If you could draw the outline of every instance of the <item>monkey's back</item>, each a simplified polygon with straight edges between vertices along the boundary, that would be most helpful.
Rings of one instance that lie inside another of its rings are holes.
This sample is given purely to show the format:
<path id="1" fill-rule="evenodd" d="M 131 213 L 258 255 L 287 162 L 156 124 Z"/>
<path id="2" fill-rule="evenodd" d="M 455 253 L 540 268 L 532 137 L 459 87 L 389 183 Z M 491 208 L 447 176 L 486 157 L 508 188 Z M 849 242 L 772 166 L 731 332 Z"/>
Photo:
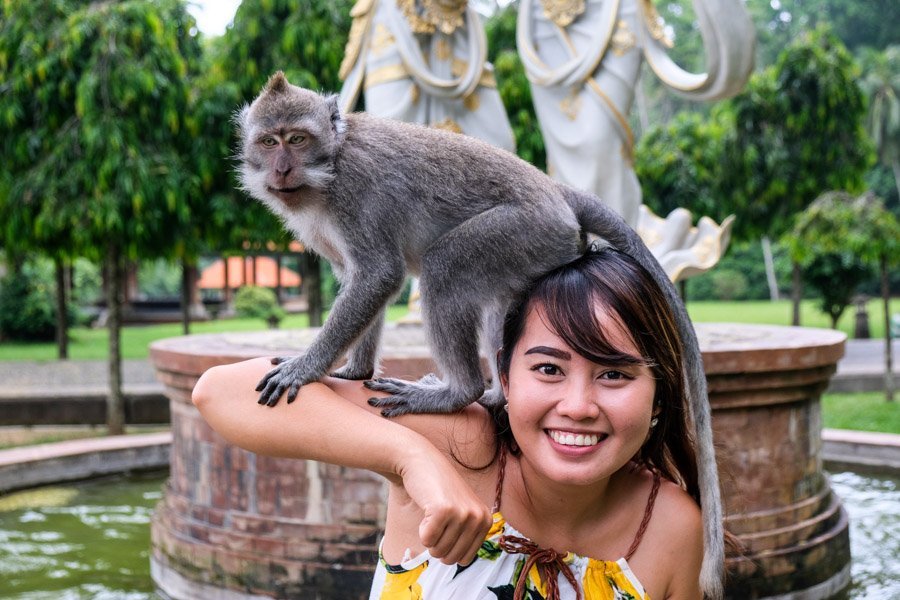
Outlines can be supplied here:
<path id="1" fill-rule="evenodd" d="M 362 113 L 346 115 L 347 129 L 335 162 L 338 184 L 332 194 L 353 205 L 357 204 L 366 218 L 378 219 L 381 213 L 391 221 L 384 226 L 397 227 L 397 204 L 401 203 L 406 222 L 415 229 L 427 228 L 431 240 L 459 223 L 499 205 L 510 204 L 545 212 L 549 206 L 566 207 L 562 186 L 534 167 L 513 154 L 472 137 L 437 129 L 375 117 Z"/>

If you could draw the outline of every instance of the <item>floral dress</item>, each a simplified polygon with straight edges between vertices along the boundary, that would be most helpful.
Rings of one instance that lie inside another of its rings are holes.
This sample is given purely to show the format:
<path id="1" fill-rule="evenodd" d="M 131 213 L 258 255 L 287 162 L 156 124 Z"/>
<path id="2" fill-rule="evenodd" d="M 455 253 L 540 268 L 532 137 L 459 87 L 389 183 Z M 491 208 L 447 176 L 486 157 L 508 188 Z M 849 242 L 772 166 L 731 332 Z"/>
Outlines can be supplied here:
<path id="1" fill-rule="evenodd" d="M 559 600 L 642 600 L 649 599 L 624 557 L 616 561 L 604 561 L 569 553 L 559 556 L 559 568 L 545 568 L 530 559 L 530 555 L 506 550 L 508 539 L 515 539 L 521 548 L 528 540 L 507 523 L 500 512 L 494 513 L 494 523 L 473 562 L 469 566 L 447 565 L 431 558 L 427 551 L 399 565 L 388 565 L 380 555 L 369 600 L 513 600 L 518 582 L 523 581 L 524 592 L 520 597 L 524 600 L 547 600 L 553 596 L 547 583 L 556 575 L 555 585 Z M 570 581 L 575 581 L 580 588 L 577 594 Z M 571 579 L 565 576 L 563 565 L 571 575 Z M 527 568 L 524 578 L 522 571 Z"/>
<path id="2" fill-rule="evenodd" d="M 660 483 L 659 472 L 653 472 L 653 484 L 641 524 L 625 557 L 615 561 L 605 561 L 570 553 L 560 553 L 537 546 L 507 523 L 499 509 L 506 455 L 505 448 L 500 454 L 500 467 L 492 526 L 472 563 L 468 565 L 446 565 L 432 558 L 427 551 L 398 565 L 387 564 L 380 552 L 369 600 L 650 600 L 641 584 L 626 562 L 636 551 L 651 516 Z"/>

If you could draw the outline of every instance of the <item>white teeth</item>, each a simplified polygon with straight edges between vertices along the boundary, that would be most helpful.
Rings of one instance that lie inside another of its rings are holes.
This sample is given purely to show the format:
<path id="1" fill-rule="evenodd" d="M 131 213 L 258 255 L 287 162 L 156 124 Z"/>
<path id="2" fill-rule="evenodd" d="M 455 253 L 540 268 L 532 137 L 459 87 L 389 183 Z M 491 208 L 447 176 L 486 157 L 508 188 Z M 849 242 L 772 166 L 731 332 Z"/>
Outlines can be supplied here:
<path id="1" fill-rule="evenodd" d="M 581 434 L 565 433 L 553 430 L 552 429 L 549 433 L 552 439 L 559 444 L 570 446 L 590 446 L 598 444 L 601 436 L 594 434 Z"/>

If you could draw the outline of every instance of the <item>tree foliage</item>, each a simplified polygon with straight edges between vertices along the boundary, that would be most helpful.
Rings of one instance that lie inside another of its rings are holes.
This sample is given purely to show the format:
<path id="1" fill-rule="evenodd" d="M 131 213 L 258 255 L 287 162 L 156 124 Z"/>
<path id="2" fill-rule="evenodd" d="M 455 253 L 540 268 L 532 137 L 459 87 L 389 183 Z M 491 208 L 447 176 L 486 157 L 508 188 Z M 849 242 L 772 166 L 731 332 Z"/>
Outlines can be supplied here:
<path id="1" fill-rule="evenodd" d="M 726 127 L 719 118 L 705 118 L 697 113 L 680 113 L 667 125 L 654 127 L 642 137 L 637 147 L 635 170 L 642 187 L 644 202 L 658 215 L 666 215 L 678 207 L 688 208 L 695 216 L 706 215 L 720 221 L 732 212 L 727 196 L 719 192 L 721 159 Z"/>
<path id="2" fill-rule="evenodd" d="M 890 266 L 900 264 L 900 225 L 879 199 L 869 194 L 856 197 L 846 192 L 828 192 L 816 199 L 796 220 L 786 242 L 792 257 L 804 267 L 804 280 L 816 288 L 823 302 L 823 310 L 837 320 L 861 283 L 871 276 L 874 267 Z"/>
<path id="3" fill-rule="evenodd" d="M 869 106 L 866 124 L 868 132 L 872 139 L 880 162 L 893 173 L 896 194 L 900 197 L 900 45 L 893 45 L 880 52 L 872 50 L 863 53 L 864 75 L 860 85 L 868 97 Z"/>
<path id="4" fill-rule="evenodd" d="M 188 127 L 191 94 L 190 81 L 202 51 L 193 31 L 194 23 L 180 0 L 125 0 L 118 2 L 81 2 L 74 0 L 4 0 L 0 33 L 0 61 L 3 65 L 0 92 L 0 148 L 4 157 L 0 217 L 5 228 L 4 239 L 56 256 L 81 254 L 103 259 L 106 267 L 110 374 L 107 421 L 111 434 L 124 430 L 124 402 L 121 385 L 120 312 L 123 260 L 159 256 L 186 256 L 192 236 L 182 235 L 192 227 L 197 180 L 186 157 L 191 143 Z M 57 273 L 63 274 L 62 262 L 58 261 Z"/>
<path id="5" fill-rule="evenodd" d="M 0 36 L 2 62 L 5 66 L 0 98 L 0 141 L 7 178 L 5 201 L 0 208 L 8 237 L 51 253 L 64 250 L 103 255 L 99 249 L 114 241 L 129 257 L 169 254 L 180 242 L 170 234 L 191 218 L 190 201 L 194 182 L 184 166 L 184 150 L 190 142 L 185 125 L 190 93 L 187 80 L 193 62 L 199 58 L 201 48 L 189 33 L 193 23 L 180 2 L 135 0 L 113 3 L 10 0 L 4 3 L 4 29 Z"/>
<path id="6" fill-rule="evenodd" d="M 856 82 L 857 68 L 843 44 L 827 29 L 819 28 L 804 35 L 786 48 L 774 65 L 752 76 L 747 91 L 730 101 L 735 126 L 734 133 L 725 144 L 726 165 L 723 171 L 723 185 L 733 193 L 738 213 L 737 230 L 742 236 L 781 235 L 790 225 L 791 219 L 826 189 L 861 191 L 863 178 L 871 158 L 870 145 L 863 127 L 865 108 L 863 95 Z"/>
<path id="7" fill-rule="evenodd" d="M 772 0 L 768 2 L 747 2 L 747 8 L 756 23 L 760 41 L 760 58 L 765 65 L 773 62 L 779 51 L 802 32 L 826 23 L 830 25 L 835 33 L 849 49 L 854 50 L 863 47 L 883 48 L 889 45 L 900 43 L 900 28 L 896 27 L 900 19 L 900 5 L 894 0 L 867 0 L 863 2 L 856 0 Z"/>
<path id="8" fill-rule="evenodd" d="M 517 10 L 515 6 L 511 5 L 493 15 L 484 26 L 488 42 L 488 60 L 493 63 L 499 91 L 513 131 L 516 142 L 516 152 L 519 157 L 542 170 L 546 170 L 546 152 L 542 135 L 532 100 L 531 89 L 523 66 L 517 52 L 515 39 Z"/>

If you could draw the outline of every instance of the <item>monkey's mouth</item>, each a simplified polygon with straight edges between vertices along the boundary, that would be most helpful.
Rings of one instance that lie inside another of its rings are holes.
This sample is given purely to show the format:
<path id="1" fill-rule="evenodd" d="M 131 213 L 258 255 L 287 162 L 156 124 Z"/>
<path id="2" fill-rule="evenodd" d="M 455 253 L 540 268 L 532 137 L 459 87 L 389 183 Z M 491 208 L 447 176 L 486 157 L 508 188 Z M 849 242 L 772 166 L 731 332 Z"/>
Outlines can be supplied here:
<path id="1" fill-rule="evenodd" d="M 267 191 L 274 194 L 282 194 L 286 195 L 289 194 L 293 194 L 301 190 L 301 188 L 304 186 L 300 185 L 295 187 L 279 188 L 275 188 L 271 186 L 267 186 Z"/>

